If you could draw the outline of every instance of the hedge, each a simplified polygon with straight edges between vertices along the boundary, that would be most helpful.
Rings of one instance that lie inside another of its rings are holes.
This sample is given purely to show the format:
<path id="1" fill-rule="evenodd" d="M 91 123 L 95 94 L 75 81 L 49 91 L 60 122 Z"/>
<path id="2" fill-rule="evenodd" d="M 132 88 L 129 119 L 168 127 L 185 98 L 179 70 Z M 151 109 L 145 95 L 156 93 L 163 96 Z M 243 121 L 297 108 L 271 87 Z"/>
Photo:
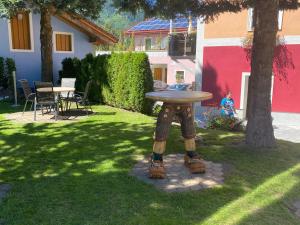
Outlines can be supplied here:
<path id="1" fill-rule="evenodd" d="M 10 88 L 8 89 L 13 90 L 13 77 L 12 75 L 13 71 L 16 71 L 16 67 L 15 62 L 12 58 L 6 58 L 0 57 L 0 86 L 5 88 L 4 89 Z"/>
<path id="2" fill-rule="evenodd" d="M 4 67 L 4 58 L 2 57 L 0 57 L 0 87 L 4 87 L 5 85 L 5 76 L 4 72 L 5 74 Z"/>
<path id="3" fill-rule="evenodd" d="M 94 80 L 89 96 L 89 99 L 94 102 L 102 102 L 109 105 L 125 109 L 139 112 L 147 114 L 151 114 L 153 103 L 145 98 L 145 93 L 153 90 L 153 80 L 148 57 L 145 53 L 136 53 L 129 52 L 125 53 L 114 53 L 111 55 L 101 55 L 96 57 L 89 53 L 84 59 L 80 60 L 76 58 L 67 58 L 62 62 L 63 66 L 63 69 L 60 73 L 61 77 L 76 77 L 76 90 L 83 91 L 88 80 Z"/>

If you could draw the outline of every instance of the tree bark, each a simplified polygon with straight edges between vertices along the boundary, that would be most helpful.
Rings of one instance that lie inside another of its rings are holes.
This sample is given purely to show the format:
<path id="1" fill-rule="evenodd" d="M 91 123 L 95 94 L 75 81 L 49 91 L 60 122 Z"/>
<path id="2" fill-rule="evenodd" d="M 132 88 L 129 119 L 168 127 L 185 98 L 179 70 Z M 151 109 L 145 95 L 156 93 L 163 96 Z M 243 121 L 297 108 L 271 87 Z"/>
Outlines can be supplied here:
<path id="1" fill-rule="evenodd" d="M 258 0 L 255 4 L 254 10 L 256 15 L 253 41 L 251 61 L 251 74 L 249 82 L 248 107 L 248 121 L 246 133 L 246 143 L 251 146 L 258 147 L 273 147 L 276 145 L 272 123 L 271 110 L 271 88 L 272 82 L 274 50 L 276 46 L 276 37 L 278 29 L 278 12 L 279 0 L 266 0 L 262 1 Z"/>
<path id="2" fill-rule="evenodd" d="M 53 81 L 53 62 L 52 53 L 53 49 L 52 36 L 53 32 L 51 22 L 51 14 L 49 8 L 46 7 L 42 7 L 40 11 L 41 15 L 40 26 L 40 33 L 41 53 L 41 65 L 42 63 L 41 69 L 42 77 L 41 75 L 42 81 L 46 81 L 51 82 Z"/>

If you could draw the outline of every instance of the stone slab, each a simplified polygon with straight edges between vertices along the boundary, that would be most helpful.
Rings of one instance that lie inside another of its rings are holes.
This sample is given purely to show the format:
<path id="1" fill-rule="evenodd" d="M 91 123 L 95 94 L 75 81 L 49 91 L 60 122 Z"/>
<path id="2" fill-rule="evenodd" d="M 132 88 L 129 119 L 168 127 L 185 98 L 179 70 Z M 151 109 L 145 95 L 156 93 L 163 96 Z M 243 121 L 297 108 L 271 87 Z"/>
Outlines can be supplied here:
<path id="1" fill-rule="evenodd" d="M 37 118 L 35 122 L 34 119 L 34 112 L 32 111 L 27 111 L 23 114 L 22 112 L 11 113 L 5 115 L 6 119 L 13 121 L 13 122 L 25 124 L 30 123 L 58 123 L 63 121 L 66 122 L 74 122 L 87 117 L 88 115 L 92 114 L 91 112 L 87 112 L 83 110 L 73 110 L 73 109 L 69 111 L 64 113 L 64 115 L 58 115 L 56 120 L 53 112 L 46 113 L 42 114 L 42 113 L 39 109 L 37 112 Z"/>
<path id="2" fill-rule="evenodd" d="M 149 178 L 148 173 L 149 161 L 146 159 L 140 160 L 134 167 L 130 173 L 131 175 L 136 177 L 140 180 L 146 183 L 153 185 L 157 188 L 164 191 L 169 192 L 199 191 L 199 190 L 216 187 L 222 185 L 224 182 L 224 178 L 223 165 L 219 163 L 215 163 L 210 161 L 204 161 L 206 168 L 206 173 L 202 174 L 191 174 L 188 169 L 184 165 L 184 154 L 172 154 L 164 156 L 164 163 L 166 170 L 166 179 L 153 179 Z"/>

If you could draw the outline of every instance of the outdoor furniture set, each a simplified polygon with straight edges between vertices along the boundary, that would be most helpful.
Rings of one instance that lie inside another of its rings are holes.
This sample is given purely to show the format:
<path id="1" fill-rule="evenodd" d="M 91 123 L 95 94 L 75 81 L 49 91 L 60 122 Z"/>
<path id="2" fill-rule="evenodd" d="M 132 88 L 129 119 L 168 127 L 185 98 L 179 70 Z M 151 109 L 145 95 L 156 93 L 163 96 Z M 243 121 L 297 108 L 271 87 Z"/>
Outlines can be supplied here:
<path id="1" fill-rule="evenodd" d="M 52 109 L 54 111 L 55 119 L 56 121 L 60 109 L 62 114 L 66 111 L 69 111 L 72 103 L 76 104 L 78 110 L 80 105 L 84 107 L 80 109 L 84 109 L 88 115 L 89 109 L 93 111 L 88 100 L 88 95 L 91 85 L 92 81 L 88 81 L 85 88 L 84 92 L 75 92 L 75 86 L 76 78 L 62 78 L 60 87 L 54 87 L 52 82 L 45 82 L 35 81 L 34 84 L 35 92 L 33 92 L 27 80 L 19 80 L 20 83 L 23 90 L 26 101 L 24 106 L 23 115 L 25 111 L 29 101 L 31 104 L 31 111 L 34 107 L 34 121 L 36 118 L 37 106 L 41 109 L 43 116 L 44 114 L 44 110 L 50 111 L 50 113 Z"/>

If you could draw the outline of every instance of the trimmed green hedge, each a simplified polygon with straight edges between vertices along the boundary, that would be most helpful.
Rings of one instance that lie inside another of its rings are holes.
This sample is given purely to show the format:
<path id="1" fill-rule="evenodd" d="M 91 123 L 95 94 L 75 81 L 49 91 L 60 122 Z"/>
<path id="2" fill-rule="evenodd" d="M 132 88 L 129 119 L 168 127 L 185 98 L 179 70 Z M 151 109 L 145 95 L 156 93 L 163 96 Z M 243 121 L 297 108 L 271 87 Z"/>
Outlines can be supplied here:
<path id="1" fill-rule="evenodd" d="M 89 95 L 89 99 L 94 102 L 102 102 L 112 106 L 125 109 L 139 112 L 151 115 L 153 103 L 145 98 L 145 93 L 153 90 L 153 80 L 148 57 L 145 53 L 136 53 L 128 52 L 126 53 L 114 53 L 111 55 L 103 55 L 94 57 L 92 54 L 88 54 L 85 58 L 80 61 L 76 58 L 72 59 L 68 58 L 63 61 L 63 69 L 60 73 L 61 77 L 76 77 L 76 89 L 79 91 L 84 91 L 84 87 L 89 79 L 94 81 Z"/>

